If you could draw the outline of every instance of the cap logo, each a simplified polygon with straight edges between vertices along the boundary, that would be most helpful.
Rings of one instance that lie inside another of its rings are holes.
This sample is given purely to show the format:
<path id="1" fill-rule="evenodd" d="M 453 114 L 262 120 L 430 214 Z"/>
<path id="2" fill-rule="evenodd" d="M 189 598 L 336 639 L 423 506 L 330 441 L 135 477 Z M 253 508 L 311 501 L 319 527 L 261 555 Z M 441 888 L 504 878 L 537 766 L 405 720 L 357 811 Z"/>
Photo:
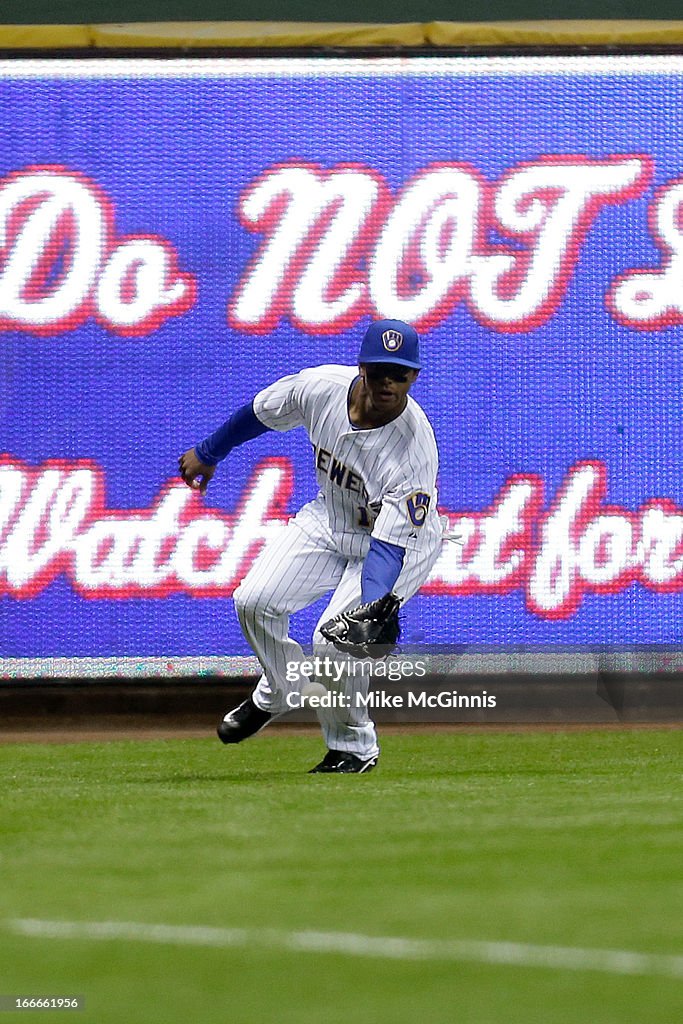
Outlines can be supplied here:
<path id="1" fill-rule="evenodd" d="M 389 329 L 382 334 L 382 340 L 384 347 L 387 351 L 394 352 L 398 350 L 402 346 L 403 340 L 403 335 L 398 331 L 394 329 Z"/>

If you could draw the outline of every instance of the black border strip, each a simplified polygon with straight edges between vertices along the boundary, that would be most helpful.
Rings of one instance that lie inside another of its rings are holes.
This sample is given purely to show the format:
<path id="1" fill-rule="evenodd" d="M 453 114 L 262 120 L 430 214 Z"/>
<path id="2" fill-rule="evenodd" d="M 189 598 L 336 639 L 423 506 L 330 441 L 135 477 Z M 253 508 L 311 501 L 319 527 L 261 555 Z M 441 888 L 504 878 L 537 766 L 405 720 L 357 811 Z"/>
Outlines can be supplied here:
<path id="1" fill-rule="evenodd" d="M 141 59 L 232 58 L 236 59 L 255 58 L 359 58 L 415 57 L 428 58 L 461 57 L 488 57 L 635 56 L 673 56 L 683 54 L 683 43 L 666 45 L 641 43 L 623 44 L 559 44 L 555 46 L 536 44 L 509 46 L 477 46 L 473 45 L 445 47 L 388 45 L 355 47 L 332 46 L 268 47 L 231 47 L 196 44 L 188 47 L 144 47 L 108 48 L 98 47 L 32 48 L 0 48 L 0 59 L 90 59 L 94 58 Z"/>

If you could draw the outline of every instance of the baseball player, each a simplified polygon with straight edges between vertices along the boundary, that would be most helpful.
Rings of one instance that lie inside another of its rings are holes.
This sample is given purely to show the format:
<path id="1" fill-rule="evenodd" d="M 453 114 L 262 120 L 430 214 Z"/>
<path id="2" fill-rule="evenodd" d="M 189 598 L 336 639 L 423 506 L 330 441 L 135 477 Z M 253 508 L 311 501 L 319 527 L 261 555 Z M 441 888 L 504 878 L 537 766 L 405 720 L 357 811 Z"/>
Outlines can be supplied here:
<path id="1" fill-rule="evenodd" d="M 314 652 L 339 656 L 320 630 L 330 617 L 347 626 L 349 612 L 359 607 L 360 616 L 390 594 L 404 604 L 423 584 L 440 553 L 443 538 L 435 487 L 438 459 L 435 437 L 426 415 L 408 393 L 421 368 L 418 335 L 413 327 L 397 319 L 372 322 L 362 340 L 357 367 L 330 364 L 306 369 L 278 380 L 258 393 L 250 404 L 237 410 L 217 431 L 178 458 L 183 482 L 204 494 L 217 465 L 233 448 L 269 430 L 286 431 L 303 425 L 312 443 L 319 492 L 263 550 L 233 596 L 241 627 L 264 671 L 250 698 L 226 714 L 217 731 L 223 743 L 239 743 L 293 707 L 287 695 L 302 688 L 302 679 L 293 684 L 291 667 L 305 660 L 301 647 L 288 635 L 290 615 L 332 591 L 332 597 L 313 634 Z M 357 692 L 367 693 L 371 673 L 346 673 L 338 689 L 349 698 L 317 711 L 328 752 L 311 773 L 364 773 L 375 767 L 380 753 L 376 731 L 364 703 L 351 699 Z"/>

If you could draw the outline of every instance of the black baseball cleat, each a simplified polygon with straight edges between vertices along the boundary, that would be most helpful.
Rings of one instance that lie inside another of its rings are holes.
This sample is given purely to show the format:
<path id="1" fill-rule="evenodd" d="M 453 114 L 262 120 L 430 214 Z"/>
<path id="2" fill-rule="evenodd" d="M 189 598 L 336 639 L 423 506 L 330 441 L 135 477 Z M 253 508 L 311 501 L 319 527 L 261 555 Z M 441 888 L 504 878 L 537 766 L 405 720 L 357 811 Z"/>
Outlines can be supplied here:
<path id="1" fill-rule="evenodd" d="M 217 727 L 217 735 L 223 744 L 231 744 L 238 743 L 248 738 L 263 728 L 273 716 L 270 712 L 264 711 L 257 707 L 249 696 L 244 702 L 227 714 Z"/>
<path id="2" fill-rule="evenodd" d="M 369 772 L 377 765 L 378 755 L 365 761 L 350 752 L 329 750 L 323 760 L 309 771 L 309 773 L 341 773 L 345 774 Z"/>

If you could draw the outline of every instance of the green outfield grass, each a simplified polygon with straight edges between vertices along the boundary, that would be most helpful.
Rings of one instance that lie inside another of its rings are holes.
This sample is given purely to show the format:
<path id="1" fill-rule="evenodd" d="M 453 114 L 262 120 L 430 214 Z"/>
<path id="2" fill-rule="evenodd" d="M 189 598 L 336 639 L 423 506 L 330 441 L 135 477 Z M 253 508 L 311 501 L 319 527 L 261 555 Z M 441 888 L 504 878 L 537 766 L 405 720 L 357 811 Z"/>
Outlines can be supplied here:
<path id="1" fill-rule="evenodd" d="M 157 1022 L 168 1024 L 356 1024 L 672 1024 L 681 1019 L 683 980 L 652 969 L 631 976 L 611 967 L 567 969 L 560 954 L 548 965 L 485 963 L 459 957 L 457 950 L 482 941 L 683 956 L 681 789 L 682 732 L 662 730 L 566 732 L 384 732 L 380 768 L 364 776 L 329 777 L 304 774 L 323 752 L 319 737 L 273 729 L 236 748 L 222 748 L 214 738 L 0 746 L 2 797 L 0 816 L 0 994 L 84 995 L 86 1010 L 56 1014 L 79 1024 Z M 27 918 L 47 922 L 126 922 L 179 926 L 171 943 L 141 937 L 73 938 L 21 934 L 16 923 Z M 293 932 L 351 933 L 351 948 L 321 950 L 314 936 L 304 949 L 287 948 Z M 185 926 L 248 929 L 219 946 L 186 944 Z M 426 940 L 416 960 L 400 945 L 392 960 L 366 937 Z M 0 1014 L 0 1019 L 53 1020 L 54 1012 Z M 442 956 L 433 940 L 461 940 L 464 946 Z"/>

